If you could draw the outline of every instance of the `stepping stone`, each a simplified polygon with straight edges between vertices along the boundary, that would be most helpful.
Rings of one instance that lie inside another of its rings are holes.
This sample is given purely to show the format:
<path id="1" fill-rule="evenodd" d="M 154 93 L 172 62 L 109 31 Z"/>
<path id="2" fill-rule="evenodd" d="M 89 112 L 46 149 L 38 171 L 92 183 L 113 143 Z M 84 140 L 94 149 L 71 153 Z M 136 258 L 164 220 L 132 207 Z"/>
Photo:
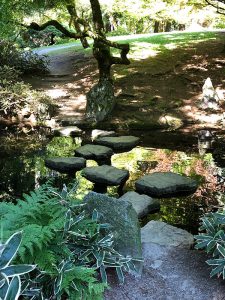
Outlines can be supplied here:
<path id="1" fill-rule="evenodd" d="M 140 139 L 138 137 L 132 136 L 122 136 L 118 137 L 100 137 L 93 141 L 96 144 L 107 146 L 112 148 L 113 150 L 118 151 L 128 151 L 132 149 L 138 145 Z"/>
<path id="2" fill-rule="evenodd" d="M 156 199 L 154 199 L 146 195 L 141 195 L 133 191 L 131 191 L 126 193 L 121 197 L 118 200 L 126 201 L 132 204 L 133 207 L 136 212 L 137 212 L 138 218 L 142 218 L 150 213 L 152 213 L 158 211 L 160 208 L 160 204 L 158 200 Z"/>
<path id="3" fill-rule="evenodd" d="M 145 175 L 135 182 L 136 191 L 142 194 L 146 194 L 153 197 L 168 197 L 176 195 L 186 194 L 190 194 L 195 192 L 198 186 L 196 181 L 186 176 L 183 176 L 175 173 L 169 172 L 156 172 L 151 174 Z"/>
<path id="4" fill-rule="evenodd" d="M 122 170 L 115 167 L 106 165 L 101 165 L 103 166 L 92 167 L 88 167 L 84 168 L 81 174 L 83 176 L 87 179 L 95 184 L 94 191 L 102 192 L 102 193 L 106 192 L 107 188 L 107 186 L 119 186 L 118 193 L 120 194 L 125 183 L 129 177 L 129 172 L 126 170 Z"/>
<path id="5" fill-rule="evenodd" d="M 111 165 L 111 156 L 113 155 L 113 151 L 111 148 L 99 145 L 87 144 L 85 145 L 80 147 L 75 150 L 75 155 L 78 156 L 85 157 L 83 158 L 88 159 L 95 160 L 100 165 L 107 164 Z"/>
<path id="6" fill-rule="evenodd" d="M 109 137 L 116 136 L 116 132 L 114 131 L 107 131 L 95 129 L 96 130 L 92 130 L 91 136 L 92 140 L 94 140 L 100 137 Z"/>
<path id="7" fill-rule="evenodd" d="M 142 243 L 153 243 L 164 246 L 175 247 L 179 247 L 186 248 L 190 249 L 194 242 L 194 240 L 193 235 L 185 230 L 175 227 L 163 222 L 159 221 L 149 221 L 141 230 Z"/>
<path id="8" fill-rule="evenodd" d="M 62 127 L 54 130 L 54 134 L 58 136 L 66 136 L 64 137 L 71 136 L 77 136 L 81 135 L 83 131 L 79 128 L 76 126 L 68 126 L 66 127 Z"/>
<path id="9" fill-rule="evenodd" d="M 59 172 L 73 175 L 78 171 L 86 167 L 86 161 L 84 158 L 76 157 L 59 157 L 55 158 L 50 158 L 45 160 L 45 166 L 51 169 Z"/>

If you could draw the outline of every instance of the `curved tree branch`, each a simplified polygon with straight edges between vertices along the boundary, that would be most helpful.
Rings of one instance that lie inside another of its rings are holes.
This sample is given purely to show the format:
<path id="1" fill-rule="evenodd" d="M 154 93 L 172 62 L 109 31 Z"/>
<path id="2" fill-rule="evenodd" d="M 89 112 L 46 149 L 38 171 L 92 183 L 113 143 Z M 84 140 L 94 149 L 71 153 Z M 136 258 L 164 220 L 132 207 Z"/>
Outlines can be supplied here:
<path id="1" fill-rule="evenodd" d="M 83 38 L 88 36 L 85 32 L 77 33 L 72 32 L 67 29 L 61 24 L 58 21 L 54 20 L 50 20 L 45 23 L 41 25 L 38 24 L 34 22 L 33 21 L 30 25 L 26 26 L 27 28 L 36 30 L 37 31 L 41 31 L 48 27 L 49 26 L 53 26 L 61 32 L 66 36 L 71 38 L 78 39 Z"/>

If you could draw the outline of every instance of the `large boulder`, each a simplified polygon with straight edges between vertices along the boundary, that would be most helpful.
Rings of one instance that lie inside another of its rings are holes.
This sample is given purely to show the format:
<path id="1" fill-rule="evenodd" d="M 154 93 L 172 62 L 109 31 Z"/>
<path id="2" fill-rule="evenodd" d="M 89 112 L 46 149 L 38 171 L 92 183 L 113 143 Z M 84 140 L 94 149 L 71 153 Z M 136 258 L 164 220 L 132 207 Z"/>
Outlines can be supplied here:
<path id="1" fill-rule="evenodd" d="M 110 163 L 111 156 L 113 155 L 113 151 L 111 148 L 99 145 L 87 144 L 85 145 L 80 147 L 75 150 L 75 155 L 78 156 L 84 157 L 85 159 L 89 159 L 96 160 L 99 164 Z"/>
<path id="2" fill-rule="evenodd" d="M 153 197 L 167 197 L 175 195 L 193 193 L 195 192 L 198 186 L 196 181 L 186 176 L 183 176 L 175 173 L 169 172 L 156 172 L 151 174 L 145 175 L 136 181 L 135 185 L 136 191 L 142 194 L 146 194 Z"/>
<path id="3" fill-rule="evenodd" d="M 138 145 L 140 139 L 138 137 L 132 136 L 120 136 L 118 137 L 101 137 L 97 138 L 94 142 L 96 144 L 107 146 L 111 148 L 115 151 L 121 152 L 124 151 L 128 151 Z"/>
<path id="4" fill-rule="evenodd" d="M 50 158 L 45 160 L 45 166 L 53 170 L 57 171 L 61 173 L 74 173 L 86 167 L 86 161 L 84 158 L 78 157 L 58 157 L 54 158 Z"/>
<path id="5" fill-rule="evenodd" d="M 131 191 L 126 193 L 121 197 L 117 200 L 127 201 L 132 204 L 133 207 L 137 213 L 139 219 L 140 218 L 141 218 L 160 209 L 160 204 L 158 200 L 156 199 L 154 199 L 146 195 L 141 195 L 133 191 Z"/>
<path id="6" fill-rule="evenodd" d="M 83 169 L 82 174 L 85 178 L 94 183 L 106 185 L 111 186 L 119 186 L 122 184 L 124 184 L 129 177 L 129 172 L 126 170 L 122 170 L 115 167 L 106 165 L 102 165 L 102 166 L 91 167 L 87 167 Z"/>
<path id="7" fill-rule="evenodd" d="M 182 229 L 175 227 L 163 222 L 159 221 L 150 221 L 141 229 L 141 233 L 142 243 L 153 243 L 164 246 L 169 246 L 186 248 L 190 249 L 194 242 L 194 240 L 193 235 L 186 231 Z"/>
<path id="8" fill-rule="evenodd" d="M 98 211 L 100 215 L 100 221 L 104 223 L 110 223 L 112 227 L 111 230 L 113 234 L 114 238 L 114 247 L 117 251 L 125 256 L 130 256 L 138 258 L 142 258 L 142 251 L 141 242 L 140 227 L 137 215 L 131 204 L 125 201 L 119 201 L 117 199 L 101 194 L 91 192 L 85 196 L 84 201 L 86 203 L 85 208 L 86 212 L 91 215 L 94 209 Z M 142 268 L 142 263 L 136 263 L 136 267 L 140 273 Z"/>

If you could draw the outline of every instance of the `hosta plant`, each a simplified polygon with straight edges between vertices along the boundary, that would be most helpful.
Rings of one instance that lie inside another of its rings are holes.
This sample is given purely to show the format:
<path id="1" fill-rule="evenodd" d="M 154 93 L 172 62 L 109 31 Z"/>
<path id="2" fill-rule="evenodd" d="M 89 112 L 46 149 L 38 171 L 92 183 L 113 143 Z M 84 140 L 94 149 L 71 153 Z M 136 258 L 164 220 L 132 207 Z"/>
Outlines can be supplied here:
<path id="1" fill-rule="evenodd" d="M 201 219 L 202 223 L 200 229 L 201 233 L 195 236 L 196 242 L 197 242 L 195 248 L 198 249 L 204 249 L 207 253 L 212 255 L 212 259 L 206 261 L 208 265 L 212 266 L 212 270 L 210 274 L 211 277 L 215 275 L 220 276 L 225 280 L 225 210 L 220 211 L 208 213 Z"/>
<path id="2" fill-rule="evenodd" d="M 11 262 L 16 255 L 20 245 L 22 237 L 22 232 L 17 232 L 8 239 L 5 244 L 0 245 L 0 299 L 5 300 L 17 300 L 22 292 L 21 284 L 21 280 L 20 276 L 30 272 L 35 269 L 35 265 L 27 265 L 23 264 L 17 265 L 10 265 Z"/>

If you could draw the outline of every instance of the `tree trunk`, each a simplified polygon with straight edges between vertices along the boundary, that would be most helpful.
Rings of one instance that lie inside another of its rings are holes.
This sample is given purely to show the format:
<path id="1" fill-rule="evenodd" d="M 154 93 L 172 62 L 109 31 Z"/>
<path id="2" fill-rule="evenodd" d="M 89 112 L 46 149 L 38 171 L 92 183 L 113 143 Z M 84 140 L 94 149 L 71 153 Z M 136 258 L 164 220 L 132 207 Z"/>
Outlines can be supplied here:
<path id="1" fill-rule="evenodd" d="M 112 64 L 110 52 L 110 47 L 96 40 L 95 39 L 93 49 L 93 54 L 96 59 L 98 63 L 99 75 L 99 82 L 88 92 L 87 97 L 86 116 L 87 118 L 97 122 L 102 121 L 108 118 L 113 109 L 115 105 L 115 101 L 114 90 L 113 82 L 111 76 L 111 66 Z"/>
<path id="2" fill-rule="evenodd" d="M 159 31 L 160 22 L 159 21 L 155 21 L 154 26 L 154 33 L 158 33 Z"/>
<path id="3" fill-rule="evenodd" d="M 171 31 L 171 27 L 172 25 L 170 21 L 167 21 L 166 24 L 165 28 L 165 32 L 170 32 Z"/>

